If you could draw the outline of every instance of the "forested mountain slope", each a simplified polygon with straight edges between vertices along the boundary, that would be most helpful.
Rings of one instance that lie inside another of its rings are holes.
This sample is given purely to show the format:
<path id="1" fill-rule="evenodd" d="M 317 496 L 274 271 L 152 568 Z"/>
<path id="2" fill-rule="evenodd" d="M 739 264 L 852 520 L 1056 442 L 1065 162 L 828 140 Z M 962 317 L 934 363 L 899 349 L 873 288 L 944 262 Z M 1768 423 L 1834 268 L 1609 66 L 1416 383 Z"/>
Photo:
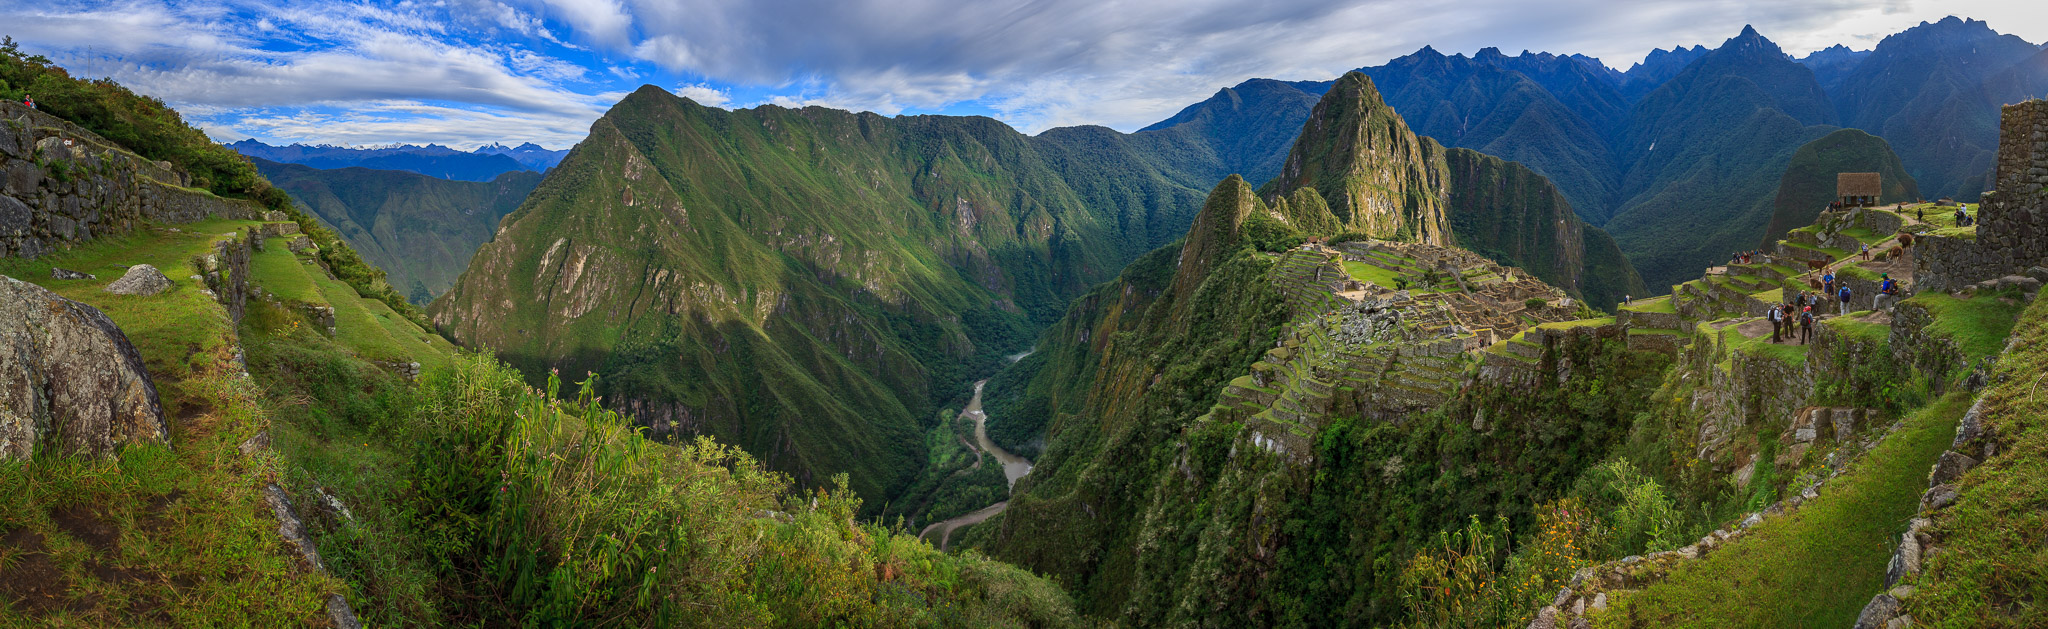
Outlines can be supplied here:
<path id="1" fill-rule="evenodd" d="M 465 268 L 477 247 L 490 239 L 500 219 L 519 206 L 541 180 L 540 173 L 525 170 L 506 172 L 487 182 L 454 181 L 403 171 L 352 167 L 326 170 L 253 158 L 258 170 L 303 208 L 334 229 L 371 263 L 388 272 L 388 281 L 417 305 L 424 306 L 435 296 L 446 291 Z"/>
<path id="2" fill-rule="evenodd" d="M 713 434 L 810 483 L 847 471 L 861 495 L 881 500 L 914 475 L 924 459 L 916 434 L 942 401 L 958 394 L 1057 315 L 1069 297 L 1183 231 L 1200 194 L 1177 184 L 1134 151 L 1123 134 L 1081 127 L 1028 138 L 991 119 L 930 116 L 891 118 L 819 108 L 718 111 L 647 86 L 614 107 L 482 248 L 457 285 L 431 308 L 435 323 L 464 345 L 492 349 L 531 374 L 554 370 L 602 373 L 606 399 L 654 426 L 656 434 Z"/>

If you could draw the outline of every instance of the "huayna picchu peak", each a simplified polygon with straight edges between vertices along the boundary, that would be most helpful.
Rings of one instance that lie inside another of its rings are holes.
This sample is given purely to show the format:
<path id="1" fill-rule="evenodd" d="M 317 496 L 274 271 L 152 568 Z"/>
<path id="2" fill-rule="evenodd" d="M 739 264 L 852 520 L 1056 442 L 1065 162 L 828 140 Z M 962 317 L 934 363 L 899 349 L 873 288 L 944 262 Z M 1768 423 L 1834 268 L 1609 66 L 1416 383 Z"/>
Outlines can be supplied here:
<path id="1" fill-rule="evenodd" d="M 352 4 L 1 7 L 0 126 L 0 627 L 1389 627 L 1547 629 L 1682 627 L 2048 627 L 2048 392 L 2048 139 L 2048 67 L 2036 8 L 1992 3 L 1963 16 L 1895 3 L 1728 7 L 1684 2 L 1275 8 L 1250 3 L 985 6 L 798 2 L 660 7 L 648 3 Z"/>

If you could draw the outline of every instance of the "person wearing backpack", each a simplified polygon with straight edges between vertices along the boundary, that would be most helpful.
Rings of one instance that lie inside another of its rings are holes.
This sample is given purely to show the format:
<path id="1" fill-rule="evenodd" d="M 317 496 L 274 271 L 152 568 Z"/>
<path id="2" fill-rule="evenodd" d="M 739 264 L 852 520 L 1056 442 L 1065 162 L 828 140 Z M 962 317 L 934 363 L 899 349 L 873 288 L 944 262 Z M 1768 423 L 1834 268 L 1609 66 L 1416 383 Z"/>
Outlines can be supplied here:
<path id="1" fill-rule="evenodd" d="M 1852 291 L 1846 282 L 1840 287 L 1838 295 L 1840 302 L 1840 314 L 1846 317 L 1850 312 L 1850 304 L 1852 297 Z"/>
<path id="2" fill-rule="evenodd" d="M 1877 293 L 1873 298 L 1873 310 L 1883 310 L 1889 302 L 1895 299 L 1898 289 L 1896 281 L 1890 278 L 1888 273 L 1881 276 L 1881 283 Z"/>
<path id="3" fill-rule="evenodd" d="M 1801 345 L 1806 345 L 1810 340 L 1812 336 L 1812 329 L 1814 317 L 1811 306 L 1807 306 L 1799 313 L 1798 320 L 1798 326 Z"/>

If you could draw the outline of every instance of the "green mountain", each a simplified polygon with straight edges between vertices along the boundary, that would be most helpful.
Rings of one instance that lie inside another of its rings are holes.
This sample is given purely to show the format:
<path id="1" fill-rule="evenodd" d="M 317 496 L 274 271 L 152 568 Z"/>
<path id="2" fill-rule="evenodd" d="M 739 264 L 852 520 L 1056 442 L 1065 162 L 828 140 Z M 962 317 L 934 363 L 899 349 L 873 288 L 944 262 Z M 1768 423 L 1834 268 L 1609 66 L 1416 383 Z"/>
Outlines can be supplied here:
<path id="1" fill-rule="evenodd" d="M 1127 136 L 1099 128 L 1065 129 L 1029 138 L 992 119 L 934 116 L 882 117 L 813 107 L 797 110 L 769 106 L 734 112 L 707 108 L 647 86 L 613 107 L 482 248 L 456 285 L 430 308 L 435 323 L 461 344 L 492 349 L 527 372 L 598 372 L 604 397 L 664 435 L 710 434 L 741 446 L 808 485 L 850 471 L 855 489 L 879 502 L 910 480 L 925 462 L 919 427 L 933 421 L 936 404 L 968 390 L 968 382 L 1026 345 L 1037 327 L 1056 318 L 1067 300 L 1141 253 L 1180 236 L 1199 201 L 1199 192 L 1182 187 L 1148 163 Z"/>
<path id="2" fill-rule="evenodd" d="M 412 301 L 423 307 L 432 296 L 446 292 L 467 265 L 478 246 L 490 240 L 501 218 L 519 206 L 542 179 L 539 173 L 521 170 L 504 173 L 487 182 L 458 181 L 436 178 L 411 172 L 353 167 L 328 170 L 251 158 L 261 173 L 275 185 L 289 193 L 295 203 L 340 234 L 367 261 L 386 271 L 389 283 L 412 296 Z"/>
<path id="3" fill-rule="evenodd" d="M 1802 146 L 1793 155 L 1781 177 L 1770 223 L 1762 247 L 1785 237 L 1789 230 L 1813 224 L 1823 210 L 1837 199 L 1837 175 L 1841 173 L 1877 172 L 1884 183 L 1880 203 L 1896 203 L 1921 198 L 1917 185 L 1885 140 L 1856 129 L 1841 129 Z"/>

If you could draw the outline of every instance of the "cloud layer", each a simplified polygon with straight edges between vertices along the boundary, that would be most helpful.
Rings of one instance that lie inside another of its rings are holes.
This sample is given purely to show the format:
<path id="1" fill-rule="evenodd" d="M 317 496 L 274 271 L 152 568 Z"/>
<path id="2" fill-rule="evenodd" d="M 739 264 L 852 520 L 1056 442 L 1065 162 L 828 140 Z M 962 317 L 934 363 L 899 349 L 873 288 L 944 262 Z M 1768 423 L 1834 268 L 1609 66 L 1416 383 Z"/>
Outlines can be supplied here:
<path id="1" fill-rule="evenodd" d="M 1418 3 L 1387 0 L 994 0 L 962 3 L 955 0 L 457 0 L 342 3 L 226 1 L 0 2 L 0 29 L 79 72 L 112 77 L 173 103 L 217 137 L 364 144 L 429 141 L 455 145 L 531 141 L 560 148 L 576 142 L 610 103 L 646 81 L 711 106 L 820 104 L 885 113 L 973 113 L 993 115 L 1027 132 L 1079 123 L 1134 130 L 1246 78 L 1324 79 L 1350 68 L 1376 64 L 1428 44 L 1448 53 L 1490 46 L 1594 55 L 1623 70 L 1653 47 L 1721 42 L 1748 23 L 1795 52 L 1841 43 L 1866 49 L 1884 35 L 1952 13 L 1989 20 L 1994 28 L 2035 40 L 2048 38 L 2048 5 L 1997 0 L 1813 0 L 1795 3 L 1704 0 L 1628 3 L 1570 0 L 1536 4 L 1499 0 Z"/>

